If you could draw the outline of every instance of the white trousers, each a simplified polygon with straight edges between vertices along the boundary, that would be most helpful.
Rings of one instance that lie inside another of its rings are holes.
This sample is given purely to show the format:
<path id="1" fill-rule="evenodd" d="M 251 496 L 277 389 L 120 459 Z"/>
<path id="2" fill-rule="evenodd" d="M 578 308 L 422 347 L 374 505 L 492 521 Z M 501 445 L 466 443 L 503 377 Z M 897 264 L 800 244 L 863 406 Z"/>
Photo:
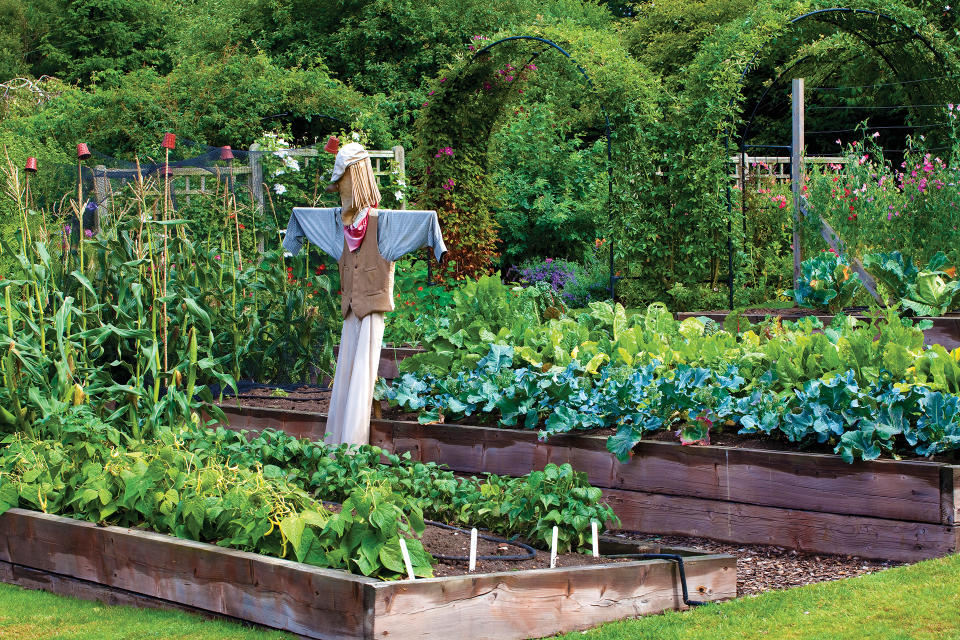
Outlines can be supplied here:
<path id="1" fill-rule="evenodd" d="M 335 445 L 342 444 L 368 444 L 373 393 L 378 374 L 379 362 L 384 330 L 384 314 L 374 312 L 359 320 L 351 308 L 344 321 L 336 367 L 324 442 Z"/>

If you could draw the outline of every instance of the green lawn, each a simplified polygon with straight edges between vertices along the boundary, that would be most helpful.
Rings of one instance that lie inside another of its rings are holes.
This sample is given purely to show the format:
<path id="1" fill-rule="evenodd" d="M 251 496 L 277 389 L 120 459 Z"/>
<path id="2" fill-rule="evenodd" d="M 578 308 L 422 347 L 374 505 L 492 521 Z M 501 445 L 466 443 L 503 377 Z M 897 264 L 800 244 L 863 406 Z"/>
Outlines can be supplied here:
<path id="1" fill-rule="evenodd" d="M 0 640 L 146 640 L 153 639 L 202 640 L 291 640 L 295 637 L 286 633 L 270 632 L 230 623 L 209 620 L 185 613 L 119 606 L 106 606 L 98 603 L 57 596 L 44 592 L 27 590 L 0 583 Z"/>
<path id="2" fill-rule="evenodd" d="M 609 624 L 592 631 L 561 636 L 565 640 L 732 640 L 736 639 L 807 640 L 960 640 L 960 554 L 951 557 L 888 570 L 872 575 L 775 592 L 680 612 Z"/>
<path id="3" fill-rule="evenodd" d="M 730 640 L 734 639 L 809 640 L 960 640 L 960 556 L 954 556 L 858 578 L 765 594 L 680 613 L 676 612 L 618 623 L 612 623 L 589 632 L 561 636 L 565 640 Z M 43 639 L 62 640 L 182 639 L 187 640 L 277 640 L 294 636 L 205 620 L 187 614 L 101 605 L 0 584 L 0 639 L 35 640 Z"/>

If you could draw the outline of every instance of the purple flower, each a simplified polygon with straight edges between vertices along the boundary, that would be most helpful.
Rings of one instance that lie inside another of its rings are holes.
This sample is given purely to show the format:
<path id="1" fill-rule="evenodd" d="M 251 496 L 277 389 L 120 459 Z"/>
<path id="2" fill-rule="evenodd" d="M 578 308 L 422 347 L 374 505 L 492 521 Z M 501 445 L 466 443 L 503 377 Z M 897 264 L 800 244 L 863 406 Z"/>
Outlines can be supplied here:
<path id="1" fill-rule="evenodd" d="M 84 233 L 87 238 L 92 238 L 94 234 L 93 230 L 89 229 L 85 229 Z"/>

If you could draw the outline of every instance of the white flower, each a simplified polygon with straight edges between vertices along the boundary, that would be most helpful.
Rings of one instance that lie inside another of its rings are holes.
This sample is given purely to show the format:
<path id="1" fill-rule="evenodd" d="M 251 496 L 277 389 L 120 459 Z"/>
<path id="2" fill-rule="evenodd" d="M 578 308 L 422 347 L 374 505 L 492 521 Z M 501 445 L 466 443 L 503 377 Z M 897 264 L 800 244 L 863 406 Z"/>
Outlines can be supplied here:
<path id="1" fill-rule="evenodd" d="M 278 168 L 271 172 L 272 177 L 276 177 L 285 173 L 285 170 L 282 168 Z"/>
<path id="2" fill-rule="evenodd" d="M 277 195 L 280 195 L 284 194 L 287 190 L 286 186 L 282 184 L 278 183 L 277 182 L 274 186 L 274 190 Z"/>
<path id="3" fill-rule="evenodd" d="M 287 155 L 287 150 L 285 149 L 280 149 L 276 151 L 274 151 L 274 155 L 281 158 L 285 158 Z"/>
<path id="4" fill-rule="evenodd" d="M 406 186 L 406 184 L 404 180 L 402 179 L 398 179 L 396 182 L 397 185 L 401 187 Z"/>
<path id="5" fill-rule="evenodd" d="M 284 159 L 284 166 L 296 172 L 300 171 L 300 166 L 298 161 L 294 158 L 289 156 Z"/>
<path id="6" fill-rule="evenodd" d="M 360 140 L 360 134 L 357 132 L 353 132 L 352 135 L 353 140 L 357 142 L 361 141 Z"/>
<path id="7" fill-rule="evenodd" d="M 289 146 L 288 145 L 288 144 L 284 139 L 280 138 L 278 138 L 277 142 L 280 146 L 285 147 Z"/>
<path id="8" fill-rule="evenodd" d="M 402 201 L 404 196 L 403 192 L 399 190 L 397 190 L 394 195 L 395 195 L 395 199 L 398 201 Z"/>

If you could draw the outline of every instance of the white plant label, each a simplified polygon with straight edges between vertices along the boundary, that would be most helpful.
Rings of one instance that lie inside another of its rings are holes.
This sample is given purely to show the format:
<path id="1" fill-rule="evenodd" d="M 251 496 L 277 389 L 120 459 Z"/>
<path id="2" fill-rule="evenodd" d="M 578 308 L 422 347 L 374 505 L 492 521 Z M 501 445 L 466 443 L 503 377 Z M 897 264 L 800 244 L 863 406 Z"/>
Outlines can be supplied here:
<path id="1" fill-rule="evenodd" d="M 596 521 L 591 521 L 592 541 L 592 551 L 594 559 L 599 557 L 598 525 Z"/>
<path id="2" fill-rule="evenodd" d="M 402 555 L 407 572 L 409 580 L 415 580 L 413 569 L 406 543 L 404 538 L 400 537 L 399 542 Z"/>
<path id="3" fill-rule="evenodd" d="M 476 568 L 477 546 L 478 531 L 475 527 L 471 531 L 469 561 L 469 572 L 474 572 Z"/>
<path id="4" fill-rule="evenodd" d="M 550 568 L 555 568 L 557 559 L 558 537 L 558 527 L 554 525 L 552 533 L 551 553 L 550 562 Z"/>

